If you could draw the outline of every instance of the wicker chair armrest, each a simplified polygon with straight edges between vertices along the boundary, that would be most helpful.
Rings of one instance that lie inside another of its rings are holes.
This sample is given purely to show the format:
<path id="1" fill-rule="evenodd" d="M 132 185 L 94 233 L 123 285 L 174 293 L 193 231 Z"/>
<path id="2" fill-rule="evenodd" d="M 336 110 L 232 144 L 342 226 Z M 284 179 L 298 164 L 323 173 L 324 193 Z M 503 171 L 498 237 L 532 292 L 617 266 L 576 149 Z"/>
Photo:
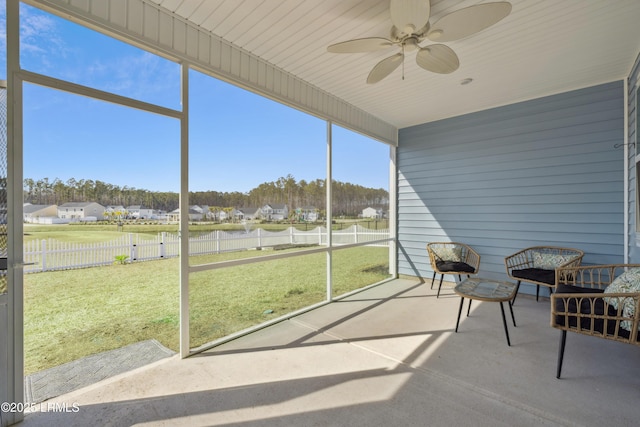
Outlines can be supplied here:
<path id="1" fill-rule="evenodd" d="M 468 246 L 467 247 L 466 257 L 464 261 L 475 269 L 476 273 L 479 269 L 480 263 L 480 256 L 475 250 Z"/>
<path id="2" fill-rule="evenodd" d="M 564 266 L 556 269 L 556 285 L 563 284 L 582 287 L 582 288 L 603 289 L 607 287 L 617 277 L 628 268 L 640 268 L 640 264 L 606 264 L 604 265 L 592 265 L 588 266 L 580 265 L 576 265 Z"/>
<path id="3" fill-rule="evenodd" d="M 530 248 L 528 249 L 524 249 L 520 251 L 509 256 L 505 257 L 505 263 L 507 270 L 507 274 L 511 277 L 511 271 L 515 269 L 532 268 L 533 264 L 532 252 Z"/>
<path id="4" fill-rule="evenodd" d="M 605 294 L 601 293 L 556 293 L 551 295 L 551 326 L 557 329 L 579 333 L 633 344 L 640 345 L 639 327 L 640 319 L 640 292 L 632 293 L 609 293 Z M 632 298 L 636 311 L 632 314 L 626 313 L 623 307 L 622 300 L 627 300 Z M 613 299 L 618 299 L 618 308 L 616 309 L 607 302 Z M 603 313 L 598 314 L 596 307 L 597 303 L 604 307 Z M 627 322 L 630 326 L 630 331 L 621 327 L 621 322 Z M 580 307 L 580 310 L 573 309 L 569 307 Z"/>
<path id="5" fill-rule="evenodd" d="M 431 265 L 431 267 L 435 272 L 436 270 L 436 254 L 435 254 L 430 246 L 431 245 L 427 245 L 427 252 L 429 256 L 429 260 Z"/>

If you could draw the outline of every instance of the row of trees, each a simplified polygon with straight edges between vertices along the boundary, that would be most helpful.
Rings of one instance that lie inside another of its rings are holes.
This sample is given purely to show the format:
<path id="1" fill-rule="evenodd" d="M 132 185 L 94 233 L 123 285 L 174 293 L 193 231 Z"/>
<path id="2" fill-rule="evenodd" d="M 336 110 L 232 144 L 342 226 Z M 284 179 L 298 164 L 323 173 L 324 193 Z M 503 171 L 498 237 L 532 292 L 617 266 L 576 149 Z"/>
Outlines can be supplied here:
<path id="1" fill-rule="evenodd" d="M 157 192 L 125 186 L 122 187 L 97 180 L 71 179 L 64 182 L 56 177 L 52 182 L 47 178 L 36 180 L 26 178 L 24 182 L 24 201 L 34 204 L 55 204 L 59 205 L 69 202 L 96 202 L 102 205 L 120 205 L 124 206 L 141 205 L 147 208 L 169 211 L 176 209 L 179 203 L 179 195 L 174 192 Z M 318 179 L 308 182 L 304 180 L 297 181 L 290 174 L 275 181 L 262 183 L 247 193 L 208 191 L 189 193 L 190 204 L 199 205 L 234 207 L 260 207 L 268 203 L 275 204 L 286 204 L 290 210 L 306 207 L 313 207 L 322 211 L 326 209 L 325 180 Z M 356 216 L 366 207 L 386 210 L 389 202 L 387 190 L 369 188 L 354 184 L 334 181 L 332 191 L 334 215 Z"/>

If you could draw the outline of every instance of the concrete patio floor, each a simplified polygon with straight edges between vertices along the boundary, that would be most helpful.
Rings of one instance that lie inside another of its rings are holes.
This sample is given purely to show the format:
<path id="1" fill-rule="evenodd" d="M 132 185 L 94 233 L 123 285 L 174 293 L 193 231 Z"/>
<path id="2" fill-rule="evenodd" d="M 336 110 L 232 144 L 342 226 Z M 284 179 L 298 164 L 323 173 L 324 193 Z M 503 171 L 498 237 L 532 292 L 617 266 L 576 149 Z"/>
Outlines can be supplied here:
<path id="1" fill-rule="evenodd" d="M 549 327 L 549 302 L 519 295 L 514 308 L 516 329 L 507 317 L 512 346 L 507 346 L 498 304 L 474 301 L 470 317 L 462 319 L 458 333 L 453 333 L 460 299 L 447 287 L 436 300 L 436 291 L 416 280 L 397 279 L 259 331 L 184 360 L 172 357 L 45 402 L 25 419 L 21 426 L 133 426 L 223 426 L 238 425 L 261 426 L 441 426 L 637 425 L 640 412 L 640 347 L 568 333 L 562 380 L 555 379 L 557 348 L 560 332 Z"/>

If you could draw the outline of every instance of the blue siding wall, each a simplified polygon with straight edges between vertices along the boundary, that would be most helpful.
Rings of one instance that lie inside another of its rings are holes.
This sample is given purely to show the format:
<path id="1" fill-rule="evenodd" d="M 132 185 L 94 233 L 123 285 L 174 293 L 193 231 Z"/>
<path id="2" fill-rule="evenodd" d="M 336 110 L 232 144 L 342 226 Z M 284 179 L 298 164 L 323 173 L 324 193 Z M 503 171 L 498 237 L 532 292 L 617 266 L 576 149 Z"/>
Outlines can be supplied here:
<path id="1" fill-rule="evenodd" d="M 431 241 L 461 241 L 474 247 L 481 255 L 481 274 L 486 277 L 506 279 L 504 257 L 529 246 L 548 245 L 579 248 L 585 251 L 584 263 L 623 263 L 624 151 L 613 146 L 623 142 L 624 115 L 623 85 L 620 81 L 407 128 L 400 130 L 397 160 L 398 172 L 398 206 L 399 274 L 431 278 L 432 273 L 425 247 Z"/>

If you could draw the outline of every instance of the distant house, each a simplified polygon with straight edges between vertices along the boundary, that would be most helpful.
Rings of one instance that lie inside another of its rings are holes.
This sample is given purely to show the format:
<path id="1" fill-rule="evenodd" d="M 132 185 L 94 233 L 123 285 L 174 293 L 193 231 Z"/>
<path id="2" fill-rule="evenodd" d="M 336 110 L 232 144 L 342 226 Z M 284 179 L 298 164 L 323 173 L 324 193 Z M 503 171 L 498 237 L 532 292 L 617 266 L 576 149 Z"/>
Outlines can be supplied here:
<path id="1" fill-rule="evenodd" d="M 283 220 L 288 218 L 288 213 L 289 213 L 287 205 L 283 204 L 266 204 L 261 209 L 261 214 L 263 218 L 269 221 L 276 221 Z"/>
<path id="2" fill-rule="evenodd" d="M 234 209 L 233 211 L 232 209 L 230 213 L 228 210 L 218 208 L 214 208 L 213 210 L 209 209 L 209 211 L 207 214 L 207 218 L 211 220 L 218 221 L 223 221 L 227 220 L 232 217 Z"/>
<path id="3" fill-rule="evenodd" d="M 191 205 L 189 208 L 189 221 L 201 221 L 207 219 L 211 217 L 211 213 L 207 205 Z M 180 207 L 167 214 L 167 220 L 173 222 L 178 222 L 180 219 Z"/>
<path id="4" fill-rule="evenodd" d="M 166 221 L 168 218 L 168 214 L 166 211 L 162 210 L 153 210 L 152 219 L 154 219 L 162 221 Z"/>
<path id="5" fill-rule="evenodd" d="M 236 208 L 232 213 L 233 217 L 240 220 L 252 220 L 259 219 L 262 214 L 262 209 L 255 207 L 245 207 L 241 208 Z"/>
<path id="6" fill-rule="evenodd" d="M 158 215 L 154 215 L 153 209 L 145 208 L 140 205 L 133 205 L 126 207 L 126 209 L 128 218 L 137 219 L 153 219 Z"/>
<path id="7" fill-rule="evenodd" d="M 108 219 L 124 219 L 124 218 L 126 214 L 126 210 L 124 206 L 120 205 L 109 205 L 105 207 L 104 217 Z"/>
<path id="8" fill-rule="evenodd" d="M 46 218 L 51 218 L 49 219 L 57 218 L 58 209 L 57 205 L 34 205 L 30 203 L 25 203 L 23 206 L 23 218 L 24 222 L 31 223 L 39 223 Z"/>
<path id="9" fill-rule="evenodd" d="M 198 205 L 193 207 L 196 210 L 200 209 L 200 212 L 202 212 L 202 219 L 206 220 L 210 220 L 209 221 L 213 219 L 213 211 L 212 213 L 210 208 L 209 210 L 209 205 Z"/>
<path id="10" fill-rule="evenodd" d="M 217 212 L 217 219 L 215 215 L 214 215 L 213 219 L 216 219 L 220 221 L 224 221 L 228 219 L 229 219 L 230 215 L 227 211 L 223 210 L 221 210 Z"/>
<path id="11" fill-rule="evenodd" d="M 296 214 L 299 220 L 303 221 L 314 222 L 319 219 L 319 212 L 317 208 L 313 207 L 303 207 L 296 209 Z"/>
<path id="12" fill-rule="evenodd" d="M 366 207 L 368 208 L 363 209 L 361 216 L 363 218 L 382 219 L 383 217 L 383 211 L 379 209 L 375 209 L 371 207 Z"/>
<path id="13" fill-rule="evenodd" d="M 201 213 L 205 216 L 210 212 L 209 207 L 208 205 L 194 205 L 190 207 L 190 208 Z"/>
<path id="14" fill-rule="evenodd" d="M 57 207 L 57 214 L 58 218 L 70 220 L 95 220 L 104 218 L 105 207 L 95 202 L 69 202 Z"/>

